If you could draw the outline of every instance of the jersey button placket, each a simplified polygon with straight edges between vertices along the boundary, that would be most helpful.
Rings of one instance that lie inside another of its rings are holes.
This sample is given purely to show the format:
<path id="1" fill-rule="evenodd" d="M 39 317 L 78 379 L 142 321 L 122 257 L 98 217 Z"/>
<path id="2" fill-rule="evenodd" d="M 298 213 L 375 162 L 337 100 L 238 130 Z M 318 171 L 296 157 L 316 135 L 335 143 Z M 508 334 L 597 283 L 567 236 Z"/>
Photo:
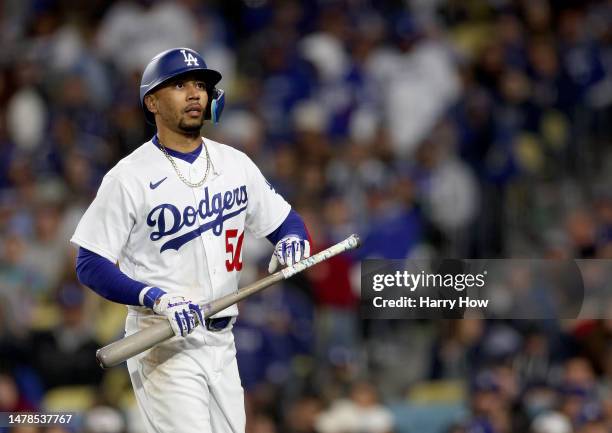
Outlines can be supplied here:
<path id="1" fill-rule="evenodd" d="M 211 231 L 209 230 L 200 236 L 200 241 L 204 250 L 208 269 L 209 283 L 207 299 L 213 300 L 214 292 L 213 288 L 216 280 L 215 275 L 214 253 L 212 247 Z M 190 165 L 189 172 L 190 178 L 190 182 L 197 182 L 201 179 L 205 172 L 206 165 L 206 161 L 199 157 Z M 198 210 L 200 202 L 204 196 L 204 189 L 209 186 L 208 178 L 202 187 L 191 189 L 193 195 L 194 205 Z M 197 213 L 198 227 L 206 222 L 206 221 L 202 219 Z"/>

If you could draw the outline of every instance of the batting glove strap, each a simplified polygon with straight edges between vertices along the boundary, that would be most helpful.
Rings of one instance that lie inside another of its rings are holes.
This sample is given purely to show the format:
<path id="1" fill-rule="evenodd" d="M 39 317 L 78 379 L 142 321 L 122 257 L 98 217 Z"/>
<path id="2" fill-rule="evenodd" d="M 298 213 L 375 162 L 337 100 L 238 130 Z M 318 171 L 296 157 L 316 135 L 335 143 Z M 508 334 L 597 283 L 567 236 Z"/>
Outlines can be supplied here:
<path id="1" fill-rule="evenodd" d="M 147 307 L 152 308 L 156 300 L 166 293 L 165 291 L 157 287 L 147 286 L 142 289 L 139 295 L 139 300 L 140 304 Z"/>
<path id="2" fill-rule="evenodd" d="M 181 296 L 164 294 L 155 300 L 152 309 L 156 314 L 166 316 L 171 325 L 175 335 L 184 337 L 192 332 L 198 324 L 204 323 L 204 319 L 200 307 L 191 300 Z"/>
<path id="3" fill-rule="evenodd" d="M 270 261 L 268 271 L 271 273 L 275 272 L 279 264 L 283 266 L 291 266 L 296 263 L 305 258 L 310 257 L 310 244 L 308 240 L 295 235 L 290 235 L 283 238 L 276 244 L 275 249 Z"/>

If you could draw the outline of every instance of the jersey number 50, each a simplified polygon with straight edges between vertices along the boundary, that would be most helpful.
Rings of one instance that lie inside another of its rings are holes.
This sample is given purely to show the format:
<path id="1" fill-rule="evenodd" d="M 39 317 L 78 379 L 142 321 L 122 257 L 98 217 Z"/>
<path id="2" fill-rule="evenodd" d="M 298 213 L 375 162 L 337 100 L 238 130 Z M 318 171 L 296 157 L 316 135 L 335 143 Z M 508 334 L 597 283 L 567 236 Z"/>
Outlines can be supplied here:
<path id="1" fill-rule="evenodd" d="M 226 259 L 225 263 L 227 271 L 230 272 L 234 270 L 241 271 L 242 268 L 241 253 L 244 235 L 243 231 L 238 237 L 238 230 L 234 229 L 227 229 L 226 232 L 226 236 L 225 240 L 226 246 L 226 252 L 230 254 L 230 259 Z M 231 240 L 235 240 L 237 237 L 237 240 L 232 242 Z"/>

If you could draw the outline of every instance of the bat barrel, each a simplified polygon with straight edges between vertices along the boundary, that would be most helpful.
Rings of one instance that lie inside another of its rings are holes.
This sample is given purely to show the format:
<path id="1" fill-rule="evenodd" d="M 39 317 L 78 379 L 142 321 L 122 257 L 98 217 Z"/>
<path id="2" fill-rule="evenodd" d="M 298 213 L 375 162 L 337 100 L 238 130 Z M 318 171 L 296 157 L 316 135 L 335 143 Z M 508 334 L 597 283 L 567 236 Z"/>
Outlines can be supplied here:
<path id="1" fill-rule="evenodd" d="M 169 322 L 165 320 L 141 330 L 122 339 L 114 342 L 96 351 L 96 357 L 101 368 L 107 368 L 115 366 L 132 357 L 166 340 L 174 335 L 174 333 Z"/>

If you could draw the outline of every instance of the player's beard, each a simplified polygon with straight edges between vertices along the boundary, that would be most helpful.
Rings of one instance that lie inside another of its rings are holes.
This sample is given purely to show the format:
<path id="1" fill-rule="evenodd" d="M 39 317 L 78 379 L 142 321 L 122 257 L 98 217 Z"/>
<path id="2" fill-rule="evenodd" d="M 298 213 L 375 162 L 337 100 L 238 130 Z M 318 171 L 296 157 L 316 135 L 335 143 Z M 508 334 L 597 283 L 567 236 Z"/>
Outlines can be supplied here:
<path id="1" fill-rule="evenodd" d="M 198 119 L 192 119 L 195 121 L 190 122 L 183 119 L 180 120 L 178 126 L 179 131 L 187 135 L 194 136 L 198 136 L 202 128 L 204 121 L 204 114 Z"/>

